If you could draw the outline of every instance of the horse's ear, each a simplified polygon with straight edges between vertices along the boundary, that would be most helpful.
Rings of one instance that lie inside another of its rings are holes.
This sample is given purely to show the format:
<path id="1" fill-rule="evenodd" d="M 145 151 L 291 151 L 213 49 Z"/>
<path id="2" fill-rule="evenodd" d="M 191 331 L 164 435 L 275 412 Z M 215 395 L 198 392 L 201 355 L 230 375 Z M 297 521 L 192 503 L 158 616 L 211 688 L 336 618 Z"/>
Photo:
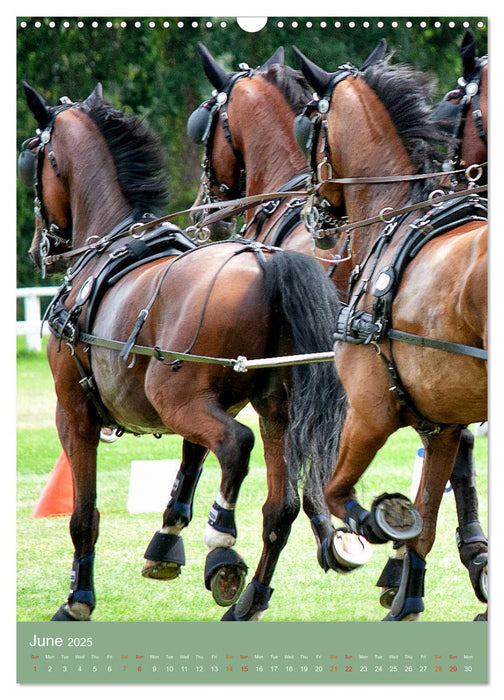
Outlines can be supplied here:
<path id="1" fill-rule="evenodd" d="M 460 50 L 460 55 L 462 59 L 463 69 L 463 77 L 469 82 L 475 69 L 476 57 L 476 48 L 475 37 L 473 33 L 470 29 L 467 29 L 463 38 Z"/>
<path id="2" fill-rule="evenodd" d="M 103 88 L 101 83 L 97 83 L 93 91 L 82 103 L 82 107 L 86 109 L 90 109 L 97 104 L 103 102 Z"/>
<path id="3" fill-rule="evenodd" d="M 375 63 L 381 61 L 384 57 L 387 49 L 387 45 L 386 40 L 382 38 L 376 47 L 373 51 L 368 57 L 362 65 L 360 69 L 362 71 Z"/>
<path id="4" fill-rule="evenodd" d="M 263 69 L 267 68 L 274 64 L 279 64 L 284 65 L 284 47 L 279 47 L 274 53 L 260 68 Z"/>
<path id="5" fill-rule="evenodd" d="M 329 73 L 325 71 L 310 60 L 295 46 L 292 46 L 293 50 L 299 63 L 300 69 L 308 82 L 319 95 L 324 95 L 335 73 Z"/>
<path id="6" fill-rule="evenodd" d="M 201 57 L 204 70 L 207 77 L 210 82 L 218 91 L 222 91 L 226 84 L 231 74 L 219 65 L 202 42 L 198 42 L 198 50 Z"/>
<path id="7" fill-rule="evenodd" d="M 33 88 L 27 83 L 23 81 L 23 85 L 28 106 L 35 118 L 40 129 L 43 130 L 49 121 L 50 117 L 50 110 L 44 98 Z"/>

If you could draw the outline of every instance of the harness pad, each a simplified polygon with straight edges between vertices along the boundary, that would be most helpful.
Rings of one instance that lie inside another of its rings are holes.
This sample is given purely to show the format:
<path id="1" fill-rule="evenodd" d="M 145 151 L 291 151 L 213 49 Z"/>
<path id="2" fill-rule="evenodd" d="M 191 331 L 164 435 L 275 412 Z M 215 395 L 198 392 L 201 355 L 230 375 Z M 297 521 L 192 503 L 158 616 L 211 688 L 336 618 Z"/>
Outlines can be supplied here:
<path id="1" fill-rule="evenodd" d="M 166 223 L 159 227 L 138 237 L 133 234 L 122 240 L 120 245 L 112 249 L 106 264 L 94 279 L 92 290 L 86 310 L 83 330 L 91 329 L 98 306 L 106 291 L 116 284 L 122 277 L 144 264 L 170 256 L 177 255 L 197 247 L 196 243 L 177 227 Z"/>

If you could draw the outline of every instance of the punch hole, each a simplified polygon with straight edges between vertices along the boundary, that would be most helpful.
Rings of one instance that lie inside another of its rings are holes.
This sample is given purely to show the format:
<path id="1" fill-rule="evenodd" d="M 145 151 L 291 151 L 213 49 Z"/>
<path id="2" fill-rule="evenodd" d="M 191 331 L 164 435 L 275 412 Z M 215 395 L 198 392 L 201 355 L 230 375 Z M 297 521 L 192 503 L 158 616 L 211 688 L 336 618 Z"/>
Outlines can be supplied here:
<path id="1" fill-rule="evenodd" d="M 267 17 L 238 17 L 237 22 L 241 29 L 247 32 L 252 33 L 259 31 L 265 27 L 267 23 L 268 19 Z"/>

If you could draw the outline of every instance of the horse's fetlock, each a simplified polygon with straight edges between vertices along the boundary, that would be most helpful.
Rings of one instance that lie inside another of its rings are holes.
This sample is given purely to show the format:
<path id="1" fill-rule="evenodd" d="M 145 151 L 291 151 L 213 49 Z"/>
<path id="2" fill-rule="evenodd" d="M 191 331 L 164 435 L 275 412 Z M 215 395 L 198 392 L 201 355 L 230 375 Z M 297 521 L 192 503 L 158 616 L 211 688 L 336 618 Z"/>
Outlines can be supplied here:
<path id="1" fill-rule="evenodd" d="M 93 579 L 94 559 L 95 553 L 93 552 L 80 558 L 75 553 L 71 574 L 71 581 L 70 592 L 68 602 L 73 611 L 73 607 L 80 609 L 81 604 L 87 608 L 86 618 L 95 606 L 94 584 Z"/>
<path id="2" fill-rule="evenodd" d="M 235 512 L 234 508 L 226 508 L 215 501 L 209 512 L 208 521 L 209 526 L 215 530 L 222 533 L 227 534 L 236 539 L 237 535 L 237 530 L 235 520 Z"/>

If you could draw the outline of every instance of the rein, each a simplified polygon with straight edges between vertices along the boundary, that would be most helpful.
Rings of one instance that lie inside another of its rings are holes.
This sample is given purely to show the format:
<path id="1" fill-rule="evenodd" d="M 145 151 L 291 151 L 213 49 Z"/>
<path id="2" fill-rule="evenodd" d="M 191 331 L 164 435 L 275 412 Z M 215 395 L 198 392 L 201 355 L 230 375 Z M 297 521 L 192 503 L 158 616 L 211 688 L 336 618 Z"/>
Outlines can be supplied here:
<path id="1" fill-rule="evenodd" d="M 465 195 L 473 195 L 488 191 L 488 187 L 486 186 L 473 186 L 463 190 L 446 194 L 442 194 L 440 190 L 436 190 L 431 194 L 429 198 L 420 202 L 395 209 L 387 207 L 381 210 L 379 214 L 369 218 L 350 223 L 346 222 L 341 226 L 312 233 L 314 238 L 324 238 L 328 236 L 333 236 L 343 232 L 348 232 L 358 228 L 368 226 L 377 223 L 383 223 L 388 224 L 396 217 L 427 207 L 438 206 L 444 202 L 461 197 Z M 316 186 L 315 191 L 318 191 L 321 186 L 328 183 L 336 183 L 338 180 L 327 180 Z M 355 182 L 345 184 L 357 184 L 357 178 L 351 178 Z M 309 204 L 305 212 L 310 215 Z"/>
<path id="2" fill-rule="evenodd" d="M 485 164 L 445 173 L 434 173 L 398 176 L 335 178 L 322 181 L 310 189 L 278 191 L 253 195 L 233 200 L 213 202 L 195 206 L 160 217 L 150 219 L 144 223 L 136 222 L 116 233 L 84 246 L 44 258 L 44 263 L 49 264 L 73 257 L 92 250 L 99 251 L 112 240 L 130 235 L 137 236 L 144 231 L 183 215 L 198 211 L 212 209 L 219 210 L 207 217 L 197 225 L 189 227 L 188 232 L 222 220 L 238 215 L 257 204 L 291 196 L 314 197 L 319 193 L 320 188 L 327 184 L 345 184 L 349 185 L 370 184 L 383 184 L 423 179 L 465 172 L 471 168 L 482 168 Z M 477 194 L 487 190 L 487 186 L 473 186 L 466 190 L 448 194 L 439 194 L 416 204 L 396 209 L 387 208 L 374 217 L 351 223 L 330 230 L 330 235 L 381 222 L 386 223 L 393 217 L 422 208 L 439 204 L 444 201 L 466 194 Z M 321 238 L 326 236 L 318 234 Z"/>

